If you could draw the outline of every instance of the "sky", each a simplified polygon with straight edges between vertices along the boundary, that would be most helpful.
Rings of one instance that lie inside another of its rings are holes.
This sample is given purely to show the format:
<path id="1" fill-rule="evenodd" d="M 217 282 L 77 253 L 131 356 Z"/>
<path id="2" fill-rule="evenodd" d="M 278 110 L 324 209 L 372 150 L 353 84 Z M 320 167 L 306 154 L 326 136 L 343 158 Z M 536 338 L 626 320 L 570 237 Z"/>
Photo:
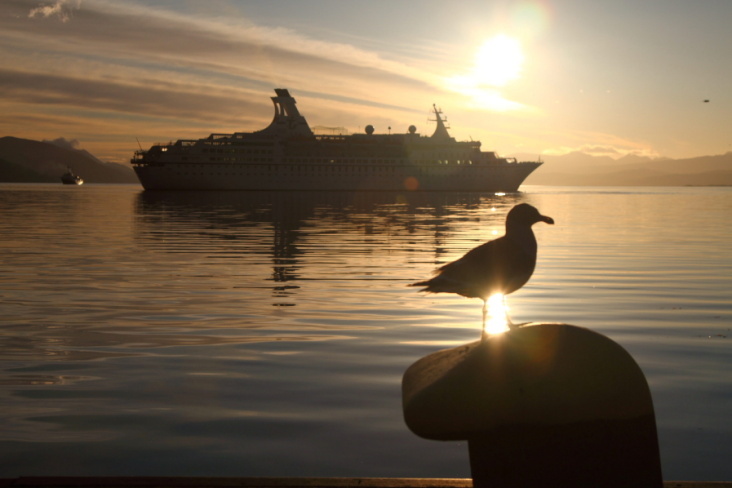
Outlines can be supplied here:
<path id="1" fill-rule="evenodd" d="M 504 155 L 557 155 L 575 151 L 618 158 L 629 155 L 678 158 L 723 154 L 732 150 L 732 0 L 602 0 L 452 1 L 360 0 L 174 0 L 0 0 L 0 135 L 48 141 L 60 138 L 107 161 L 127 163 L 136 149 L 160 142 L 263 129 L 272 121 L 274 88 L 288 88 L 312 127 L 342 127 L 352 134 L 371 124 L 379 132 L 406 132 L 410 124 L 427 136 L 435 129 L 430 114 L 434 103 L 442 111 L 456 140 L 482 140 L 483 148 Z"/>

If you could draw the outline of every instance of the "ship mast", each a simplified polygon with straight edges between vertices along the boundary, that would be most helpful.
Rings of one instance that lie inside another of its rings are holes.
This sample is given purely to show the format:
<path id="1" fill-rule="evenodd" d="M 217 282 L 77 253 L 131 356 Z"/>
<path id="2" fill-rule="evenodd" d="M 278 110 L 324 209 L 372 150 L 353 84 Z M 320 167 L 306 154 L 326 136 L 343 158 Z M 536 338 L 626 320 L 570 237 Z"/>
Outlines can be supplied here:
<path id="1" fill-rule="evenodd" d="M 429 120 L 438 123 L 433 134 L 431 137 L 432 139 L 442 141 L 451 141 L 454 139 L 448 134 L 447 128 L 445 124 L 446 120 L 441 117 L 442 111 L 433 104 L 433 109 L 435 116 L 435 120 Z"/>

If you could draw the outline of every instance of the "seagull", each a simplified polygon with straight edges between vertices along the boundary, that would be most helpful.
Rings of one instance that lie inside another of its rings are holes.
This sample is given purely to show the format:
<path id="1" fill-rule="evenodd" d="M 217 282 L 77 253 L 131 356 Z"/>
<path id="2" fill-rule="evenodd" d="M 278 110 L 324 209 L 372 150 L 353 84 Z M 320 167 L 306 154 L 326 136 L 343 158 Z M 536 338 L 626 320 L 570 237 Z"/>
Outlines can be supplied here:
<path id="1" fill-rule="evenodd" d="M 485 327 L 488 298 L 495 294 L 507 295 L 519 289 L 526 284 L 532 275 L 535 267 L 537 254 L 537 243 L 532 228 L 533 224 L 539 222 L 554 224 L 552 217 L 541 215 L 536 208 L 526 203 L 522 203 L 513 207 L 509 212 L 506 219 L 506 232 L 504 236 L 485 243 L 471 250 L 462 257 L 437 269 L 433 278 L 411 284 L 410 286 L 423 286 L 422 291 L 430 293 L 455 293 L 468 298 L 480 298 L 483 302 L 483 327 Z M 515 328 L 509 318 L 508 322 L 509 328 Z"/>

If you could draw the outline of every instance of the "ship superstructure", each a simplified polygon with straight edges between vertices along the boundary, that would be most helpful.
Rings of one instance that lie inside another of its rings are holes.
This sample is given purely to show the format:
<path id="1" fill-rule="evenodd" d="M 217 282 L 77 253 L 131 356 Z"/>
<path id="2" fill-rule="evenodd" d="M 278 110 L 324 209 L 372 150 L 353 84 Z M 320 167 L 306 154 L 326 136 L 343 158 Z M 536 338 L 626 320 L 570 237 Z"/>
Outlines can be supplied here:
<path id="1" fill-rule="evenodd" d="M 514 159 L 500 158 L 493 152 L 483 152 L 479 141 L 457 142 L 449 133 L 440 110 L 434 107 L 436 127 L 432 136 L 421 136 L 413 125 L 404 133 L 377 134 L 370 124 L 362 134 L 340 135 L 318 135 L 313 132 L 287 89 L 276 89 L 274 118 L 268 127 L 259 131 L 228 134 L 213 134 L 199 140 L 179 140 L 173 143 L 154 145 L 147 150 L 137 151 L 131 162 L 145 190 L 404 190 L 514 192 L 531 172 L 540 166 L 542 162 L 518 162 Z"/>

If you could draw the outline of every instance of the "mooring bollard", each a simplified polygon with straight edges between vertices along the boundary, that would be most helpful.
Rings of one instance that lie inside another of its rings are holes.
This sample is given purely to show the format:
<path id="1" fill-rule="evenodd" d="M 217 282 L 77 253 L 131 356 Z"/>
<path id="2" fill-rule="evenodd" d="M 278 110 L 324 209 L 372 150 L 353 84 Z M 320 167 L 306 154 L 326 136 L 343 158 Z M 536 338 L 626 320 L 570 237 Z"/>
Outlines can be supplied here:
<path id="1" fill-rule="evenodd" d="M 402 385 L 404 417 L 407 425 L 416 435 L 433 440 L 467 440 L 473 481 L 475 488 L 560 486 L 565 487 L 659 488 L 663 486 L 654 411 L 650 391 L 643 373 L 628 352 L 612 340 L 591 330 L 565 324 L 534 323 L 455 348 L 436 352 L 417 361 L 405 371 Z"/>

